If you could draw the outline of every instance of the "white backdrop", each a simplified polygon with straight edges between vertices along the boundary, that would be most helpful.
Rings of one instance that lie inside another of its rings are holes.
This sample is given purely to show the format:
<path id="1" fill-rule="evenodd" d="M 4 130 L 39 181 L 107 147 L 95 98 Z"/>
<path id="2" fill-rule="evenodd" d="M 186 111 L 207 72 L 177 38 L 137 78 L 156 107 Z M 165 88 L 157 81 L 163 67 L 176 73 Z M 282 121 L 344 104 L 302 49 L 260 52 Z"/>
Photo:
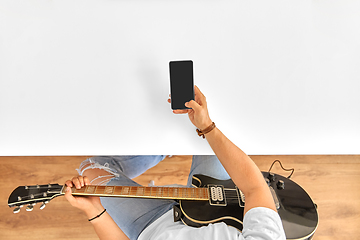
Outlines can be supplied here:
<path id="1" fill-rule="evenodd" d="M 228 137 L 248 154 L 360 154 L 360 33 L 360 1 L 269 1 L 265 0 L 243 1 L 131 0 L 44 0 L 38 1 L 0 0 L 0 155 L 76 155 L 123 154 L 213 154 L 206 141 L 198 137 L 187 115 L 173 115 L 167 100 L 170 89 L 168 67 L 170 60 L 190 59 L 194 61 L 195 82 L 207 98 L 211 118 Z"/>

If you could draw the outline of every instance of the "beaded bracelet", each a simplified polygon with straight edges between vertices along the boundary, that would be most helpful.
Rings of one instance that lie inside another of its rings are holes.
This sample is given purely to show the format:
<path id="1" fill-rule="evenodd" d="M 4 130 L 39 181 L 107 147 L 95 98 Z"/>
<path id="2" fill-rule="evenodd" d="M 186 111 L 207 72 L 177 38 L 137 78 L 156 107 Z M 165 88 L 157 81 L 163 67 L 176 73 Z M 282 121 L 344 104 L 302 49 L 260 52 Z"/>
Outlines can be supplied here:
<path id="1" fill-rule="evenodd" d="M 196 129 L 197 132 L 200 137 L 203 136 L 201 137 L 205 138 L 205 134 L 209 133 L 211 131 L 216 127 L 214 122 L 212 122 L 212 124 L 208 127 L 203 130 Z"/>
<path id="2" fill-rule="evenodd" d="M 104 209 L 100 214 L 90 219 L 87 220 L 90 221 L 91 221 L 99 217 L 105 212 L 106 212 L 106 209 Z"/>

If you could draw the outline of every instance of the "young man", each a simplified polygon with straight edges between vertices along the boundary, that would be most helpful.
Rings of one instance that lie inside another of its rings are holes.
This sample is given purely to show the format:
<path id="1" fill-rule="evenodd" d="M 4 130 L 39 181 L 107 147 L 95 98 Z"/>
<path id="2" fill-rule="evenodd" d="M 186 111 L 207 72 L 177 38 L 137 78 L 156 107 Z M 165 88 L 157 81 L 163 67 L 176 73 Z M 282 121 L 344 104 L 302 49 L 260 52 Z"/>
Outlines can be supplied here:
<path id="1" fill-rule="evenodd" d="M 209 116 L 206 99 L 199 89 L 195 85 L 195 99 L 185 104 L 190 110 L 173 110 L 175 114 L 188 114 L 190 120 L 206 138 L 215 154 L 211 156 L 194 156 L 187 185 L 191 186 L 192 174 L 203 174 L 220 180 L 231 179 L 244 194 L 246 199 L 244 211 L 243 228 L 241 232 L 223 223 L 217 223 L 199 228 L 188 227 L 180 222 L 173 222 L 172 209 L 175 202 L 171 200 L 162 200 L 119 198 L 77 197 L 72 196 L 70 187 L 74 186 L 78 188 L 87 184 L 138 186 L 132 179 L 152 167 L 165 158 L 165 156 L 124 156 L 96 157 L 85 160 L 81 165 L 79 171 L 80 176 L 75 177 L 71 180 L 66 181 L 67 189 L 65 196 L 71 205 L 84 211 L 93 225 L 96 232 L 100 239 L 116 239 L 120 240 L 131 239 L 149 240 L 182 239 L 186 240 L 195 239 L 219 240 L 226 239 L 259 239 L 284 240 L 285 236 L 281 220 L 278 214 L 270 191 L 260 171 L 253 161 L 240 149 L 236 146 L 214 125 Z"/>

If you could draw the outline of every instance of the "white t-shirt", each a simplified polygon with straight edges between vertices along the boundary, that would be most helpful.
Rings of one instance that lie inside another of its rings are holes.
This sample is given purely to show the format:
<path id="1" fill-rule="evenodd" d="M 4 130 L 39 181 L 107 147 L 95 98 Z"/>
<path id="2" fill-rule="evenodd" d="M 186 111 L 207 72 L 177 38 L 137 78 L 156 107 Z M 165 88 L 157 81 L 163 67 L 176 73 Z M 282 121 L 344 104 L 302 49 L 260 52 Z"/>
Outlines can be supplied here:
<path id="1" fill-rule="evenodd" d="M 194 239 L 199 240 L 199 239 L 210 240 L 245 240 L 286 240 L 284 229 L 279 215 L 274 211 L 270 209 L 262 207 L 257 207 L 249 210 L 245 215 L 243 221 L 243 228 L 242 232 L 221 222 L 198 228 L 185 226 L 181 221 L 175 222 L 173 220 L 173 211 L 171 210 L 166 213 L 145 229 L 139 236 L 138 240 L 190 240 Z"/>

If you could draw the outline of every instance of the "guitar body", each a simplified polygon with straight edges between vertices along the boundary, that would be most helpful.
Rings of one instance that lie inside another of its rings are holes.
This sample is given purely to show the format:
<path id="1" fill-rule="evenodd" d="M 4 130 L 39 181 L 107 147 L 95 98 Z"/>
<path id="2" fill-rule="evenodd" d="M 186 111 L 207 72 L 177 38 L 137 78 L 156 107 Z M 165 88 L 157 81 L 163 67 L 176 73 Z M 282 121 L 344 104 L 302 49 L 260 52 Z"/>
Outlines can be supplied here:
<path id="1" fill-rule="evenodd" d="M 275 193 L 278 212 L 282 220 L 287 239 L 311 239 L 318 225 L 318 215 L 315 205 L 307 193 L 297 184 L 291 180 L 282 176 L 273 173 L 271 177 L 268 172 L 262 172 L 264 177 L 267 181 L 270 188 L 272 187 L 273 197 Z M 179 209 L 181 212 L 178 217 L 184 224 L 195 227 L 198 227 L 222 221 L 228 225 L 236 228 L 241 232 L 243 227 L 244 202 L 242 201 L 241 194 L 232 181 L 233 180 L 219 180 L 203 175 L 195 175 L 192 182 L 194 187 L 205 187 L 211 184 L 220 185 L 224 186 L 224 196 L 226 200 L 226 205 L 221 205 L 212 204 L 208 201 L 199 201 L 183 200 L 179 201 Z M 278 186 L 280 179 L 283 183 L 284 188 Z"/>
<path id="2" fill-rule="evenodd" d="M 179 203 L 179 208 L 181 209 L 182 215 L 181 220 L 187 225 L 195 227 L 199 227 L 213 223 L 222 221 L 229 225 L 234 227 L 241 231 L 242 229 L 242 219 L 244 208 L 239 206 L 239 200 L 237 196 L 236 189 L 235 185 L 232 180 L 224 180 L 226 181 L 219 180 L 203 175 L 195 175 L 193 178 L 193 186 L 198 187 L 205 187 L 209 184 L 216 184 L 224 186 L 225 189 L 231 189 L 231 197 L 227 197 L 227 206 L 222 206 L 210 205 L 210 201 L 197 201 L 181 200 Z"/>

